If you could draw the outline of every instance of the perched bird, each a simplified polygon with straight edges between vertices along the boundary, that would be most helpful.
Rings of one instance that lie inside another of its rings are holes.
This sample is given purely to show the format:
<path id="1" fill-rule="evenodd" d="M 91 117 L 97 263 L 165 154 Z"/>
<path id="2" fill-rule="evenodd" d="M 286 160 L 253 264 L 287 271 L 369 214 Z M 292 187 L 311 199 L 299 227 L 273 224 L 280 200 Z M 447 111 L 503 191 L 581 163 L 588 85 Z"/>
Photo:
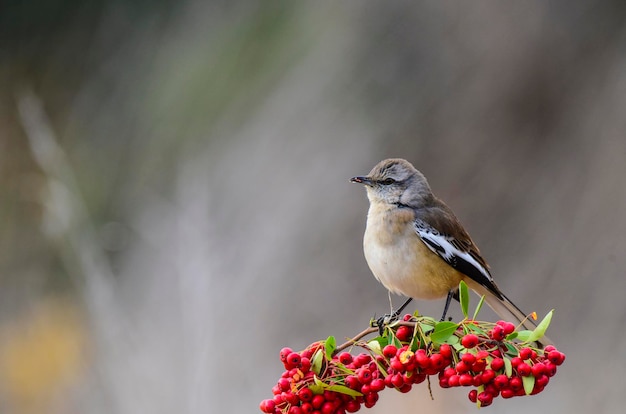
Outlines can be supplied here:
<path id="1" fill-rule="evenodd" d="M 426 299 L 447 298 L 442 320 L 444 319 L 452 297 L 458 298 L 457 290 L 461 279 L 480 296 L 484 295 L 486 303 L 502 318 L 510 322 L 522 323 L 526 329 L 534 329 L 535 325 L 527 317 L 496 285 L 490 273 L 489 268 L 472 239 L 449 207 L 434 195 L 424 175 L 405 159 L 386 159 L 377 164 L 367 176 L 352 177 L 351 181 L 365 185 L 370 204 L 364 238 L 364 251 L 367 262 L 373 274 L 390 292 L 411 298 Z M 544 336 L 543 345 L 550 342 Z"/>

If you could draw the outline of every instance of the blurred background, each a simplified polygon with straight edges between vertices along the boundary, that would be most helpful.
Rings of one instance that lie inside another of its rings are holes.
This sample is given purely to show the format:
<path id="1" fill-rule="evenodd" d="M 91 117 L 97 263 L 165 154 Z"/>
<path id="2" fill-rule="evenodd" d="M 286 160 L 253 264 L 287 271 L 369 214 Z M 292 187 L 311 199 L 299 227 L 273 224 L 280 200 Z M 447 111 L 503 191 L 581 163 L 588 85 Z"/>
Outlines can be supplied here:
<path id="1" fill-rule="evenodd" d="M 565 0 L 544 2 L 278 1 L 22 1 L 6 0 L 0 6 L 0 413 L 255 413 L 282 371 L 277 352 L 285 345 L 299 350 L 317 339 L 351 337 L 388 309 L 387 293 L 368 272 L 361 245 L 368 203 L 363 189 L 347 182 L 351 176 L 367 173 L 377 161 L 391 156 L 407 158 L 429 178 L 432 189 L 452 207 L 480 247 L 502 289 L 525 311 L 556 311 L 549 334 L 569 358 L 544 393 L 531 398 L 497 399 L 493 409 L 509 412 L 620 412 L 624 402 L 626 295 L 626 4 L 622 1 Z M 370 413 L 474 411 L 464 389 L 434 390 L 432 402 L 424 385 L 406 395 L 386 391 Z M 422 313 L 438 315 L 444 302 L 415 303 Z"/>

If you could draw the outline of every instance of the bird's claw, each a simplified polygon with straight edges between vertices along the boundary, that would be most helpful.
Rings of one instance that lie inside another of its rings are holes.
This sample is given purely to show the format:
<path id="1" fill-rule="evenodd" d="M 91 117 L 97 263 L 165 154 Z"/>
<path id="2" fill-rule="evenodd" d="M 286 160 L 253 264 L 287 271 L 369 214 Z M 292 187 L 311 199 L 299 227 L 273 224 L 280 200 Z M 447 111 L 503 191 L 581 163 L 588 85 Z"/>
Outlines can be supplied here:
<path id="1" fill-rule="evenodd" d="M 378 328 L 379 334 L 380 335 L 382 336 L 386 327 L 391 324 L 397 321 L 398 320 L 398 316 L 397 312 L 393 314 L 386 314 L 376 319 L 374 323 L 374 326 Z"/>

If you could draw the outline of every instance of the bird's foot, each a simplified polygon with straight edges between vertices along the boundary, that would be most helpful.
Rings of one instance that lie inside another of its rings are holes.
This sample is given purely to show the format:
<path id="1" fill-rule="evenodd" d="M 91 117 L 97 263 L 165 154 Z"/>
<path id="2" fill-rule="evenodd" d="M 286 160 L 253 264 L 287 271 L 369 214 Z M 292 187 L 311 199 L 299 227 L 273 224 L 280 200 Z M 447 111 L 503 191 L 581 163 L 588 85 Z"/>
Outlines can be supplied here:
<path id="1" fill-rule="evenodd" d="M 378 328 L 379 334 L 382 336 L 386 327 L 398 320 L 399 313 L 397 312 L 391 314 L 386 314 L 378 318 L 372 320 L 372 326 Z"/>

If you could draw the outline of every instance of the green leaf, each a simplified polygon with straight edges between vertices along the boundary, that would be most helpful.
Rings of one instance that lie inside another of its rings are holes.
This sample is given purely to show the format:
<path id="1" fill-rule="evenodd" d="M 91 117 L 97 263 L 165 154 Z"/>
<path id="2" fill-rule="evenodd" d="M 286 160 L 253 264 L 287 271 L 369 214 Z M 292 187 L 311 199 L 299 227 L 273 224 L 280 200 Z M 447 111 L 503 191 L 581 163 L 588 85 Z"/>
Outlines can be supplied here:
<path id="1" fill-rule="evenodd" d="M 400 340 L 392 333 L 391 329 L 389 330 L 391 339 L 390 342 L 392 344 L 397 348 L 401 348 L 403 346 Z"/>
<path id="2" fill-rule="evenodd" d="M 336 385 L 332 385 L 325 387 L 325 389 L 354 397 L 362 396 L 363 394 L 360 392 L 343 385 L 335 384 Z"/>
<path id="3" fill-rule="evenodd" d="M 425 334 L 433 330 L 434 329 L 434 325 L 423 323 L 420 322 L 419 325 L 423 333 Z"/>
<path id="4" fill-rule="evenodd" d="M 503 356 L 504 365 L 505 369 L 505 373 L 508 378 L 510 378 L 512 375 L 512 366 L 511 362 L 509 358 Z"/>
<path id="5" fill-rule="evenodd" d="M 508 343 L 504 343 L 507 349 L 507 353 L 513 355 L 513 356 L 517 356 L 518 355 L 518 351 L 512 344 Z"/>
<path id="6" fill-rule="evenodd" d="M 439 344 L 444 342 L 454 334 L 459 325 L 456 323 L 448 321 L 443 321 L 436 324 L 434 329 L 430 336 L 431 341 Z"/>
<path id="7" fill-rule="evenodd" d="M 551 310 L 543 319 L 532 332 L 526 340 L 525 342 L 534 342 L 538 340 L 543 337 L 547 329 L 550 324 L 554 310 Z"/>
<path id="8" fill-rule="evenodd" d="M 389 338 L 387 337 L 381 336 L 377 336 L 369 341 L 369 343 L 373 342 L 374 341 L 378 342 L 380 348 L 384 348 L 385 346 L 389 344 Z"/>
<path id="9" fill-rule="evenodd" d="M 368 346 L 370 350 L 379 355 L 382 355 L 382 351 L 380 343 L 376 340 L 375 339 L 368 342 Z"/>
<path id="10" fill-rule="evenodd" d="M 480 335 L 487 336 L 487 334 L 484 330 L 477 326 L 472 323 L 465 324 L 465 326 L 466 327 L 470 330 L 480 334 Z"/>
<path id="11" fill-rule="evenodd" d="M 515 332 L 519 335 L 517 335 L 517 339 L 523 342 L 527 342 L 532 332 L 533 331 L 525 330 Z M 512 334 L 509 335 L 513 335 L 513 332 Z"/>
<path id="12" fill-rule="evenodd" d="M 328 359 L 332 359 L 333 354 L 336 348 L 336 341 L 334 337 L 335 336 L 329 336 L 325 342 L 325 348 L 326 358 Z"/>
<path id="13" fill-rule="evenodd" d="M 314 384 L 309 384 L 308 387 L 314 394 L 322 394 L 324 391 L 325 387 L 328 385 L 324 383 L 315 376 L 314 377 Z"/>
<path id="14" fill-rule="evenodd" d="M 516 338 L 518 338 L 519 334 L 519 332 L 512 332 L 512 333 L 506 336 L 506 340 L 510 341 Z"/>
<path id="15" fill-rule="evenodd" d="M 461 281 L 459 285 L 459 300 L 461 308 L 462 311 L 466 319 L 468 317 L 469 301 L 469 293 L 468 288 L 464 281 Z"/>
<path id="16" fill-rule="evenodd" d="M 486 296 L 482 295 L 476 308 L 473 315 L 473 320 L 477 320 L 476 319 L 484 303 L 485 297 Z"/>
<path id="17" fill-rule="evenodd" d="M 522 376 L 523 387 L 526 394 L 526 395 L 530 395 L 531 394 L 534 387 L 535 381 L 535 377 L 531 375 L 523 377 Z"/>
<path id="18" fill-rule="evenodd" d="M 461 347 L 456 350 L 464 348 L 463 347 L 460 343 L 460 339 L 456 335 L 452 335 L 445 341 L 447 344 L 455 346 L 455 345 L 459 345 Z"/>
<path id="19" fill-rule="evenodd" d="M 323 359 L 323 354 L 321 349 L 318 349 L 315 353 L 312 358 L 311 365 L 311 369 L 314 373 L 319 375 L 321 371 Z"/>

